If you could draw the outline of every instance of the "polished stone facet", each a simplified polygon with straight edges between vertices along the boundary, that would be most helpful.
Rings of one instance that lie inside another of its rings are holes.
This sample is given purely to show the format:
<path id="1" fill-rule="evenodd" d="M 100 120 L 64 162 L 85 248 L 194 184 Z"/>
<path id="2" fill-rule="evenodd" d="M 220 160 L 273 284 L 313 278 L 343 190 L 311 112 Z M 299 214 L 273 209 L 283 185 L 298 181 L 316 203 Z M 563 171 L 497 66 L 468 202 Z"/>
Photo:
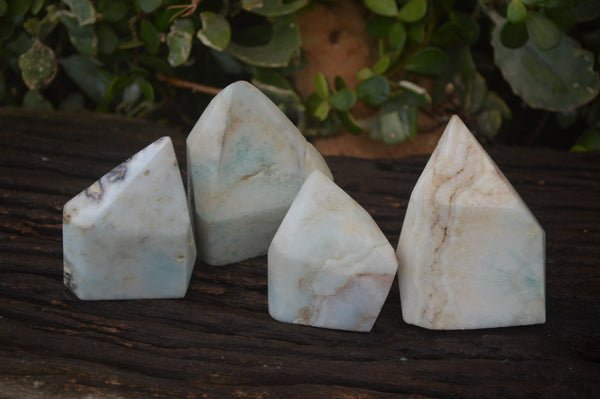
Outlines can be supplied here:
<path id="1" fill-rule="evenodd" d="M 397 249 L 399 260 L 399 281 L 403 318 L 408 323 L 431 329 L 470 329 L 535 324 L 545 322 L 545 236 L 542 228 L 509 182 L 459 118 L 453 116 L 412 192 Z"/>
<path id="2" fill-rule="evenodd" d="M 397 259 L 392 247 L 369 214 L 340 188 L 319 171 L 315 171 L 307 179 L 291 206 L 273 240 L 268 253 L 268 303 L 271 316 L 280 321 L 335 329 L 359 331 L 370 331 L 387 296 L 397 270 Z"/>
<path id="3" fill-rule="evenodd" d="M 214 98 L 205 110 L 187 139 L 188 189 L 197 235 L 198 255 L 201 260 L 212 265 L 223 265 L 265 254 L 276 230 L 305 179 L 316 168 L 331 177 L 330 171 L 322 157 L 278 108 L 263 94 L 249 83 L 241 81 L 230 85 Z"/>
<path id="4" fill-rule="evenodd" d="M 64 282 L 81 299 L 95 299 L 176 298 L 185 295 L 196 257 L 196 250 L 184 188 L 171 139 L 162 137 L 111 171 L 65 204 L 63 211 Z"/>

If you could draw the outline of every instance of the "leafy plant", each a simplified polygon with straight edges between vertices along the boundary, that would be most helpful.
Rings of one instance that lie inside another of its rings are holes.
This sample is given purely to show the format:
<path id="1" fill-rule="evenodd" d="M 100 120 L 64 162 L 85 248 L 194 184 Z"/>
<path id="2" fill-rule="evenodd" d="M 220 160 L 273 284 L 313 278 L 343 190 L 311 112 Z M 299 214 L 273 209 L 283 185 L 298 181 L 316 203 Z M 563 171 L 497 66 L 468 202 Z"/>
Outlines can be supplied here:
<path id="1" fill-rule="evenodd" d="M 506 101 L 487 86 L 498 87 L 493 70 L 499 70 L 503 79 L 526 106 L 553 112 L 560 126 L 586 125 L 588 129 L 573 149 L 597 149 L 600 129 L 600 85 L 596 66 L 600 49 L 600 2 L 588 0 L 364 0 L 360 3 L 370 12 L 364 24 L 378 51 L 377 61 L 357 71 L 358 86 L 352 88 L 339 76 L 329 80 L 320 72 L 314 77 L 314 91 L 304 102 L 293 85 L 293 77 L 306 63 L 296 16 L 313 6 L 310 0 L 136 0 L 131 2 L 119 0 L 0 0 L 0 104 L 49 109 L 91 109 L 135 115 L 152 115 L 157 118 L 174 116 L 190 124 L 220 87 L 240 78 L 250 80 L 280 105 L 306 134 L 331 134 L 342 127 L 354 134 L 366 133 L 393 145 L 416 135 L 418 112 L 435 112 L 442 105 L 478 123 L 478 132 L 491 138 L 513 114 Z M 369 118 L 357 119 L 354 112 L 360 102 L 373 110 Z"/>

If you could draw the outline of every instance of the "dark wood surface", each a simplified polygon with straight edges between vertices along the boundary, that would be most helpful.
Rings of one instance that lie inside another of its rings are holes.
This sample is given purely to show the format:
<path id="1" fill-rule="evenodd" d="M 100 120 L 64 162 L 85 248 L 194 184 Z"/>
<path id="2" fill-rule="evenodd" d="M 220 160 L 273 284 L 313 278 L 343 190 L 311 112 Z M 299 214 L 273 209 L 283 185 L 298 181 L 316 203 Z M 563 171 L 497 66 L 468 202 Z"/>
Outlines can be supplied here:
<path id="1" fill-rule="evenodd" d="M 172 135 L 183 170 L 185 133 L 149 123 L 107 115 L 44 113 L 4 108 L 0 110 L 0 398 L 169 398 L 224 397 L 247 398 L 378 398 L 382 397 L 441 398 L 599 398 L 600 390 L 600 155 L 543 150 L 496 147 L 489 151 L 543 225 L 547 234 L 547 324 L 534 326 L 466 331 L 430 331 L 403 323 L 396 282 L 371 333 L 344 332 L 280 323 L 270 318 L 267 309 L 267 268 L 265 256 L 218 269 L 197 262 L 186 297 L 179 300 L 79 301 L 62 284 L 61 212 L 64 203 L 112 168 L 160 136 Z M 414 157 L 398 159 L 374 160 L 327 158 L 338 184 L 370 212 L 395 248 L 409 195 L 428 157 Z"/>

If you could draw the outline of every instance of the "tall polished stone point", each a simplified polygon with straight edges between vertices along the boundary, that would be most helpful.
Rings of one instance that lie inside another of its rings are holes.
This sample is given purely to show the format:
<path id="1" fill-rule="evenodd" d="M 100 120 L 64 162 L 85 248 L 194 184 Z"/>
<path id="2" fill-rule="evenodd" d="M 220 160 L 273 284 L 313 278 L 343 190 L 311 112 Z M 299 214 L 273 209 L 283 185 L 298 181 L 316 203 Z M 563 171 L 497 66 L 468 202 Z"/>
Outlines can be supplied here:
<path id="1" fill-rule="evenodd" d="M 314 171 L 305 182 L 286 215 L 270 246 L 268 254 L 268 303 L 270 315 L 278 321 L 335 329 L 367 332 L 371 330 L 391 287 L 397 268 L 397 259 L 392 246 L 367 212 L 337 185 L 319 171 Z"/>
<path id="2" fill-rule="evenodd" d="M 403 317 L 407 323 L 431 329 L 471 329 L 536 324 L 545 322 L 545 234 L 542 228 L 513 187 L 459 118 L 455 115 L 450 121 L 413 191 L 409 202 L 398 245 L 400 294 Z"/>
<path id="3" fill-rule="evenodd" d="M 63 210 L 63 232 L 64 278 L 65 285 L 81 299 L 97 300 L 102 299 L 171 298 L 183 297 L 186 292 L 196 257 L 196 250 L 186 196 L 171 139 L 162 137 L 111 171 L 66 203 Z"/>
<path id="4" fill-rule="evenodd" d="M 280 110 L 263 94 L 248 82 L 240 81 L 228 86 L 213 99 L 199 119 L 187 139 L 188 191 L 195 224 L 199 258 L 206 263 L 213 265 L 223 265 L 266 254 L 269 245 L 286 212 L 307 176 L 316 168 L 331 178 L 330 171 L 322 157 Z"/>

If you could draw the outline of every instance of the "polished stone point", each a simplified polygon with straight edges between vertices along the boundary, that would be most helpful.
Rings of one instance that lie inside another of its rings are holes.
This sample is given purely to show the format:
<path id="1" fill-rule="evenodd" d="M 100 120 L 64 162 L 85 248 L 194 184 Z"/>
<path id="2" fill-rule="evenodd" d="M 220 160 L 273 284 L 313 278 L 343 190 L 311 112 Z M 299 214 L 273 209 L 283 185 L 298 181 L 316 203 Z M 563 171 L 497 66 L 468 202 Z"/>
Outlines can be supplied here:
<path id="1" fill-rule="evenodd" d="M 88 300 L 154 298 L 179 298 L 185 295 L 196 257 L 196 250 L 186 196 L 172 143 L 170 137 L 162 137 L 118 166 L 66 203 L 63 210 L 64 283 L 78 298 Z"/>
<path id="2" fill-rule="evenodd" d="M 473 329 L 545 323 L 545 234 L 542 228 L 513 187 L 459 118 L 453 116 L 417 183 L 410 198 L 397 249 L 399 260 L 399 280 L 402 311 L 405 322 L 430 329 Z"/>
<path id="3" fill-rule="evenodd" d="M 190 207 L 193 211 L 199 259 L 211 265 L 224 265 L 266 254 L 270 243 L 280 223 L 307 176 L 316 168 L 331 178 L 330 171 L 322 157 L 280 110 L 263 94 L 248 82 L 240 81 L 226 87 L 212 100 L 199 119 L 187 139 L 188 184 Z"/>
<path id="4" fill-rule="evenodd" d="M 268 254 L 268 303 L 270 315 L 278 321 L 335 329 L 367 332 L 371 330 L 391 287 L 397 268 L 397 259 L 392 246 L 368 213 L 337 185 L 319 171 L 314 171 L 305 182 L 286 215 L 270 246 Z"/>

